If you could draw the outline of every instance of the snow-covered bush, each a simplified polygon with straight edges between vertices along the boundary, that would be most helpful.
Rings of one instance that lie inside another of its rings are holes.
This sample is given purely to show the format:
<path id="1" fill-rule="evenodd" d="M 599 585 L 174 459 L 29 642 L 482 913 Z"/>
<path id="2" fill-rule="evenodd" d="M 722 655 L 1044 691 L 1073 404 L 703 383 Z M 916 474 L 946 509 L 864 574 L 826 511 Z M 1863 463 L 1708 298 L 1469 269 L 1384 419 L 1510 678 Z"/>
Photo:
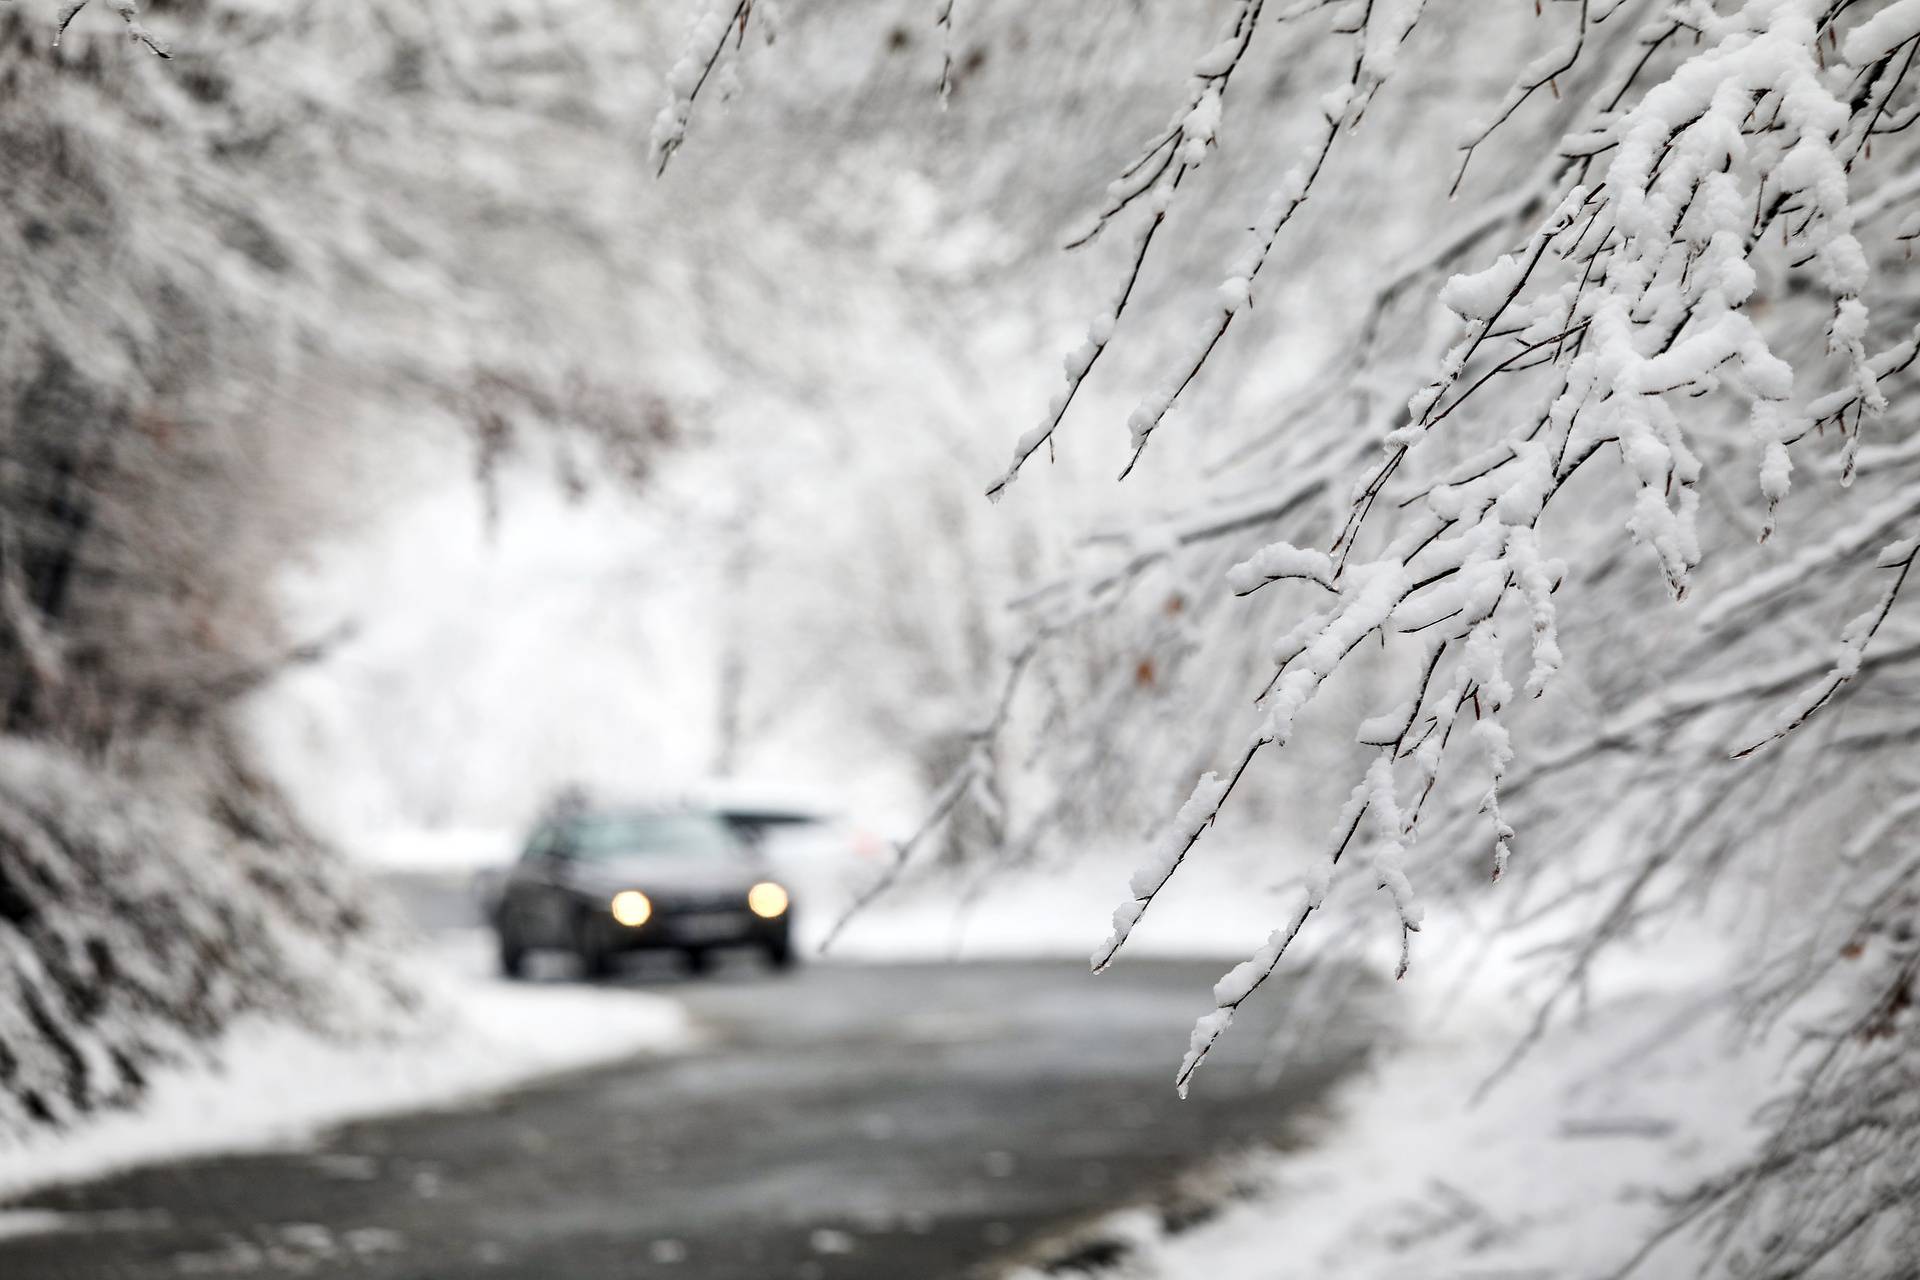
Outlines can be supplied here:
<path id="1" fill-rule="evenodd" d="M 240 1017 L 257 1016 L 304 1025 L 325 1036 L 358 1036 L 396 1027 L 416 999 L 385 963 L 363 888 L 333 853 L 307 838 L 271 784 L 243 769 L 232 751 L 207 742 L 190 758 L 174 745 L 165 757 L 107 769 L 47 746 L 12 738 L 0 742 L 0 1143 L 44 1125 L 67 1126 L 95 1109 L 134 1102 L 155 1071 L 197 1054 L 216 1052 L 218 1036 Z"/>

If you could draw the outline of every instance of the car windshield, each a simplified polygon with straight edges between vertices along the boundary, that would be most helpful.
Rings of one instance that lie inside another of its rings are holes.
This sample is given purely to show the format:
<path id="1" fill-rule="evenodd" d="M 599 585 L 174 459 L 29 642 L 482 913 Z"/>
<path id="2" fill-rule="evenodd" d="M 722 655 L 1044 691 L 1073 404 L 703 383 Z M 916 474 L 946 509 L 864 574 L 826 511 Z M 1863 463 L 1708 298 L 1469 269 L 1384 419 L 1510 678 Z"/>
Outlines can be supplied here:
<path id="1" fill-rule="evenodd" d="M 739 854 L 740 848 L 723 823 L 705 814 L 609 814 L 587 815 L 573 820 L 566 829 L 566 847 L 573 856 L 590 859 L 640 855 L 651 856 L 722 857 Z"/>

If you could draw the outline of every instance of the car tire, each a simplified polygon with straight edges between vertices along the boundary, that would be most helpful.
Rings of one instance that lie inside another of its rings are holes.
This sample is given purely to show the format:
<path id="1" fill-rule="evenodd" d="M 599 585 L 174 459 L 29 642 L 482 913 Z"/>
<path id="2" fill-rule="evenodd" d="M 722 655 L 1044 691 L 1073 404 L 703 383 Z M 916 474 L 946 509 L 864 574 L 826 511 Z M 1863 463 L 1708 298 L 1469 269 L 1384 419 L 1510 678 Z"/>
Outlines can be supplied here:
<path id="1" fill-rule="evenodd" d="M 512 936 L 503 931 L 498 934 L 498 960 L 501 976 L 511 980 L 518 980 L 526 977 L 526 952 Z"/>
<path id="2" fill-rule="evenodd" d="M 706 948 L 687 948 L 684 952 L 688 973 L 695 975 L 703 975 L 712 969 L 712 953 Z"/>
<path id="3" fill-rule="evenodd" d="M 583 915 L 577 923 L 575 933 L 575 951 L 582 977 L 590 981 L 596 981 L 609 977 L 615 968 L 613 951 L 599 935 L 599 921 L 593 917 Z"/>
<path id="4" fill-rule="evenodd" d="M 588 945 L 581 948 L 578 953 L 580 968 L 583 977 L 591 981 L 598 981 L 609 977 L 613 974 L 615 966 L 613 956 L 606 948 Z"/>

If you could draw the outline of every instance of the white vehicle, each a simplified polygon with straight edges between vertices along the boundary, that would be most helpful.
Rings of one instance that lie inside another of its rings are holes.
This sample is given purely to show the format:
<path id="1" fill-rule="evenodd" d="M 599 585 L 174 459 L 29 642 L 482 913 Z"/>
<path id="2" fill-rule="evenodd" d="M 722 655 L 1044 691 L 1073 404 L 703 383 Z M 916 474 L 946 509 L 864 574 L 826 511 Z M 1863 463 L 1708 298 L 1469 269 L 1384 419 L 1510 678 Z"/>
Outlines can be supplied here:
<path id="1" fill-rule="evenodd" d="M 878 875 L 887 862 L 891 849 L 884 838 L 849 821 L 837 808 L 816 796 L 794 789 L 717 782 L 703 788 L 688 799 L 720 816 L 740 839 L 756 850 L 771 868 L 829 902 L 846 897 Z"/>

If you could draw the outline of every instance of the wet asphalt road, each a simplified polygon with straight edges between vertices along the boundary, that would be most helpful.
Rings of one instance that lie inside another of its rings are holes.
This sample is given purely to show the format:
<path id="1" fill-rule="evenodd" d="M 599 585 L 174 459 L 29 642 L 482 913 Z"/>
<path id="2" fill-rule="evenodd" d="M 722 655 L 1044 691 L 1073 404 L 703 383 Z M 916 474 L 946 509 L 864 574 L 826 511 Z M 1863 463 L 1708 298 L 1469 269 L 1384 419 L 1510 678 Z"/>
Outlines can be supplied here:
<path id="1" fill-rule="evenodd" d="M 15 1205 L 70 1213 L 67 1231 L 0 1239 L 3 1280 L 120 1280 L 229 1275 L 531 1280 L 672 1277 L 699 1280 L 912 1280 L 987 1276 L 1101 1210 L 1165 1198 L 1183 1172 L 1288 1137 L 1353 1059 L 1355 1042 L 1329 1046 L 1267 1083 L 1259 1070 L 1280 1001 L 1252 1002 L 1183 1104 L 1169 1085 L 1193 1016 L 1204 1009 L 1220 963 L 1138 961 L 1097 978 L 1071 962 L 812 966 L 778 977 L 740 963 L 699 981 L 658 972 L 625 979 L 637 989 L 684 998 L 710 1039 L 684 1057 L 637 1060 L 549 1081 L 464 1110 L 350 1125 L 307 1151 L 181 1163 L 31 1197 Z"/>

